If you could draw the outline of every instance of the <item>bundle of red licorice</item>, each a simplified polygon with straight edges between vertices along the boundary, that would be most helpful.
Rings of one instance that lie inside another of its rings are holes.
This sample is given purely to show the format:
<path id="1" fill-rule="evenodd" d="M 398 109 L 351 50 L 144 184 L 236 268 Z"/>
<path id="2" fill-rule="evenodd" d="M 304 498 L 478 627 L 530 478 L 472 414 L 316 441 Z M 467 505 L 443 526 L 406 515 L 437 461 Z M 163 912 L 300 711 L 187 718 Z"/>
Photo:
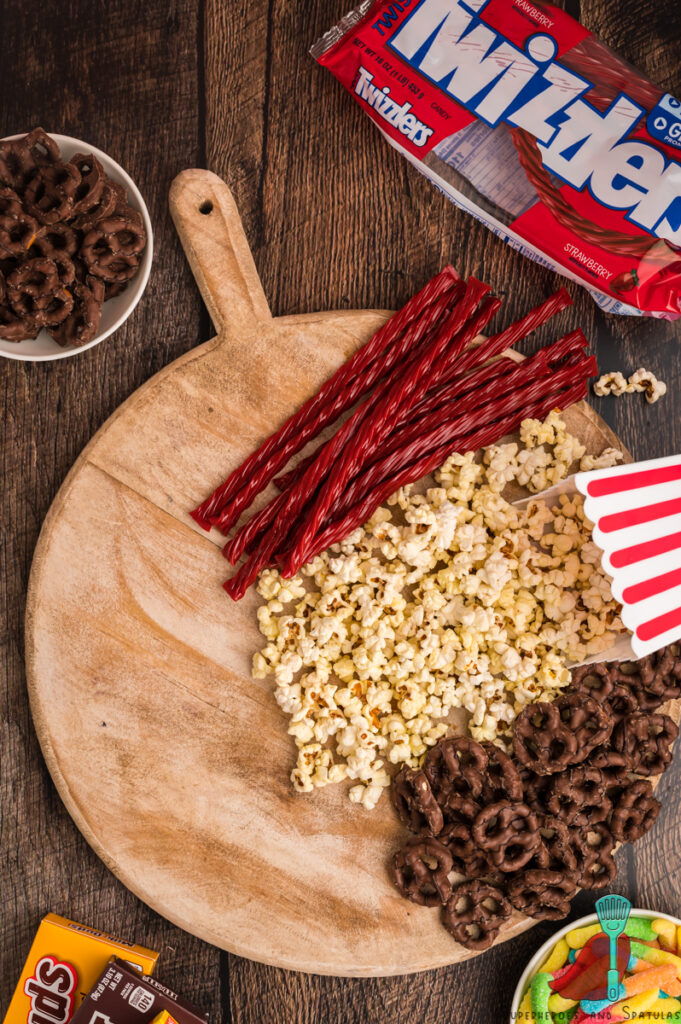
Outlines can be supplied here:
<path id="1" fill-rule="evenodd" d="M 361 347 L 316 393 L 225 480 L 191 515 L 204 530 L 215 526 L 226 535 L 260 492 L 274 480 L 281 492 L 239 528 L 223 550 L 232 565 L 246 552 L 249 558 L 224 586 L 234 601 L 241 598 L 263 568 L 277 564 L 285 578 L 294 575 L 305 563 L 364 523 L 393 492 L 435 470 L 453 451 L 477 450 L 516 430 L 525 417 L 543 418 L 554 408 L 563 409 L 585 396 L 588 378 L 597 372 L 595 358 L 584 353 L 587 343 L 581 330 L 573 331 L 521 363 L 500 355 L 572 302 L 564 288 L 515 323 L 477 345 L 470 345 L 499 309 L 502 301 L 489 295 L 490 287 L 473 278 L 463 282 L 452 267 L 446 267 Z M 332 437 L 289 472 L 277 477 L 288 461 L 325 428 L 356 406 Z"/>

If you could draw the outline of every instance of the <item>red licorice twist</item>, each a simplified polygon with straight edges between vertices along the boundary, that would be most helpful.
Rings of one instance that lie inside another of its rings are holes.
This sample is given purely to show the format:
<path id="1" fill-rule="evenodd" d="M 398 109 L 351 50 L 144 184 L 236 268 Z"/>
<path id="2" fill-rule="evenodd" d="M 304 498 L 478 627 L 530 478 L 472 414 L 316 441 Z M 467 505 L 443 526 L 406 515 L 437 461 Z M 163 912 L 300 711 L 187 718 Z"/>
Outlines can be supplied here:
<path id="1" fill-rule="evenodd" d="M 414 319 L 444 294 L 450 292 L 460 281 L 452 267 L 447 267 L 430 281 L 327 381 L 318 391 L 227 478 L 193 513 L 195 520 L 206 529 L 210 528 L 211 519 L 224 510 L 229 502 L 246 486 L 250 496 L 242 507 L 247 507 L 254 496 L 273 478 L 284 463 L 276 462 L 277 467 L 271 472 L 266 463 L 286 446 L 290 446 L 285 462 L 367 391 L 389 367 L 383 362 L 375 362 L 381 354 L 387 353 Z M 358 390 L 348 386 L 354 381 L 358 382 Z"/>

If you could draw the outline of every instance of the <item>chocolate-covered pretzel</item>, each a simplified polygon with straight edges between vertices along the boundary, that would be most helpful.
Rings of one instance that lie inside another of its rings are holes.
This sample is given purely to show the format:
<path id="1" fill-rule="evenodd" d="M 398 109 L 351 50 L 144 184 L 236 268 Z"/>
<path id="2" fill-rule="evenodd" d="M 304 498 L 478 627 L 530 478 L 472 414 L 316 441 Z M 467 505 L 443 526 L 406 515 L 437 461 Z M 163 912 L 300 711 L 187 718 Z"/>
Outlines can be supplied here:
<path id="1" fill-rule="evenodd" d="M 631 783 L 621 791 L 614 804 L 610 824 L 611 833 L 618 841 L 629 842 L 637 841 L 651 829 L 658 816 L 661 806 L 658 800 L 654 797 L 651 783 L 646 779 L 639 779 Z"/>
<path id="2" fill-rule="evenodd" d="M 21 318 L 16 315 L 6 302 L 0 302 L 0 338 L 7 341 L 17 343 L 22 341 L 35 339 L 40 331 L 41 326 L 36 320 L 29 318 Z"/>
<path id="3" fill-rule="evenodd" d="M 658 775 L 665 771 L 671 762 L 672 756 L 671 746 L 678 736 L 679 729 L 669 716 L 661 714 L 647 714 L 638 712 L 623 719 L 617 727 L 613 740 L 613 748 L 626 757 L 632 771 L 638 774 L 646 776 Z"/>
<path id="4" fill-rule="evenodd" d="M 554 920 L 566 916 L 575 888 L 596 889 L 608 886 L 617 874 L 613 854 L 616 841 L 635 841 L 653 825 L 660 808 L 649 782 L 634 774 L 654 774 L 667 768 L 678 729 L 668 716 L 632 710 L 672 696 L 681 685 L 681 651 L 675 647 L 625 669 L 617 665 L 583 667 L 575 671 L 572 685 L 552 703 L 540 702 L 527 706 L 517 718 L 512 731 L 514 757 L 490 742 L 479 744 L 469 738 L 453 737 L 437 744 L 426 756 L 423 772 L 445 820 L 438 841 L 449 850 L 453 870 L 471 879 L 452 893 L 443 913 L 446 926 L 457 940 L 473 950 L 488 948 L 499 930 L 493 907 L 480 912 L 475 893 L 492 891 L 532 918 Z M 424 893 L 434 899 L 432 884 Z"/>
<path id="5" fill-rule="evenodd" d="M 0 187 L 0 217 L 11 217 L 16 218 L 22 215 L 23 209 L 20 199 L 15 190 L 6 186 Z"/>
<path id="6" fill-rule="evenodd" d="M 617 870 L 612 854 L 615 841 L 610 828 L 602 822 L 571 830 L 571 844 L 577 860 L 578 884 L 583 889 L 593 889 L 605 887 L 615 878 Z"/>
<path id="7" fill-rule="evenodd" d="M 490 948 L 502 925 L 510 917 L 511 908 L 501 889 L 477 880 L 463 882 L 454 890 L 443 911 L 443 922 L 445 927 L 460 944 L 469 949 L 480 951 Z"/>
<path id="8" fill-rule="evenodd" d="M 548 849 L 541 834 L 540 835 L 536 848 L 529 861 L 523 866 L 523 870 L 549 869 L 550 865 L 550 857 Z M 507 881 L 510 875 L 503 875 Z"/>
<path id="9" fill-rule="evenodd" d="M 416 771 L 405 765 L 394 779 L 391 791 L 392 802 L 401 820 L 412 831 L 423 836 L 436 836 L 441 832 L 444 825 L 443 813 L 433 794 L 428 778 L 423 771 Z"/>
<path id="10" fill-rule="evenodd" d="M 58 328 L 72 314 L 75 302 L 73 292 L 67 288 L 61 288 L 50 296 L 47 305 L 39 312 L 39 319 L 41 324 L 51 331 Z"/>
<path id="11" fill-rule="evenodd" d="M 503 875 L 492 863 L 486 852 L 480 849 L 471 837 L 471 825 L 461 822 L 446 825 L 438 837 L 438 841 L 446 845 L 452 856 L 454 870 L 469 878 L 483 878 L 495 884 L 503 879 Z"/>
<path id="12" fill-rule="evenodd" d="M 447 822 L 463 822 L 471 825 L 482 807 L 481 803 L 473 799 L 464 793 L 453 791 L 440 796 L 440 805 Z"/>
<path id="13" fill-rule="evenodd" d="M 404 847 L 394 855 L 391 865 L 391 876 L 396 886 L 403 895 L 414 903 L 424 906 L 433 906 L 446 903 L 451 896 L 452 888 L 448 876 L 452 869 L 452 856 L 447 847 L 434 838 L 412 839 Z"/>
<path id="14" fill-rule="evenodd" d="M 62 346 L 71 345 L 83 345 L 94 339 L 98 331 L 101 318 L 103 298 L 103 287 L 100 282 L 92 282 L 92 287 L 77 281 L 72 287 L 74 305 L 70 314 L 59 326 L 50 328 L 50 333 L 56 342 Z"/>
<path id="15" fill-rule="evenodd" d="M 520 872 L 508 882 L 508 897 L 513 907 L 530 917 L 540 920 L 560 920 L 569 914 L 571 898 L 575 895 L 576 885 L 573 880 L 560 872 L 546 869 L 539 869 Z"/>
<path id="16" fill-rule="evenodd" d="M 628 687 L 634 694 L 639 704 L 639 710 L 646 712 L 655 710 L 667 701 L 681 696 L 681 653 L 676 645 L 670 645 L 636 662 L 616 662 L 612 664 L 617 671 L 616 681 Z"/>
<path id="17" fill-rule="evenodd" d="M 540 775 L 520 765 L 519 772 L 523 786 L 523 795 L 522 802 L 526 803 L 529 807 L 537 813 L 542 815 L 546 813 L 546 803 L 547 791 L 550 784 L 551 775 Z"/>
<path id="18" fill-rule="evenodd" d="M 98 198 L 88 210 L 74 216 L 70 225 L 85 234 L 94 229 L 99 221 L 112 216 L 120 200 L 120 186 L 106 178 Z"/>
<path id="19" fill-rule="evenodd" d="M 85 248 L 81 246 L 80 255 L 86 265 L 88 274 L 101 278 L 103 282 L 116 283 L 126 283 L 136 275 L 139 265 L 139 257 L 135 254 L 128 254 L 121 252 L 115 252 L 106 246 L 106 239 L 101 248 L 92 250 L 93 260 L 89 261 L 89 250 L 87 258 Z M 87 234 L 86 239 L 91 238 L 96 235 L 96 230 Z"/>
<path id="20" fill-rule="evenodd" d="M 0 140 L 0 184 L 13 190 L 22 189 L 28 173 L 35 167 L 29 154 L 13 140 Z"/>
<path id="21" fill-rule="evenodd" d="M 17 216 L 6 214 L 0 217 L 0 254 L 9 255 L 20 258 L 27 257 L 29 248 L 41 229 L 38 222 L 26 213 L 26 211 Z"/>
<path id="22" fill-rule="evenodd" d="M 36 168 L 61 161 L 61 154 L 58 143 L 47 134 L 43 128 L 39 126 L 28 133 L 23 139 L 17 140 L 23 150 L 29 154 Z"/>
<path id="23" fill-rule="evenodd" d="M 74 300 L 71 288 L 75 279 L 75 269 L 71 260 L 64 254 L 59 254 L 53 259 L 36 258 L 27 260 L 16 268 L 7 279 L 7 301 L 18 318 L 26 318 L 42 326 L 57 327 L 72 313 Z"/>
<path id="24" fill-rule="evenodd" d="M 523 803 L 513 803 L 509 801 L 499 801 L 484 808 L 477 816 L 472 827 L 471 834 L 477 845 L 488 854 L 493 864 L 505 873 L 510 873 L 518 870 L 530 861 L 540 842 L 537 818 L 533 811 Z"/>
<path id="25" fill-rule="evenodd" d="M 470 825 L 463 822 L 454 822 L 445 825 L 437 840 L 447 847 L 452 857 L 454 870 L 462 874 L 467 874 L 466 867 L 468 861 L 479 853 L 478 848 L 472 838 Z"/>
<path id="26" fill-rule="evenodd" d="M 465 862 L 465 870 L 463 873 L 467 878 L 484 880 L 490 884 L 497 885 L 503 885 L 504 880 L 507 876 L 498 868 L 494 865 L 489 857 L 482 850 L 478 850 Z"/>
<path id="27" fill-rule="evenodd" d="M 514 761 L 501 747 L 491 742 L 485 742 L 481 744 L 488 758 L 487 769 L 483 779 L 482 800 L 487 804 L 503 800 L 518 802 L 523 801 L 523 784 L 520 773 Z"/>
<path id="28" fill-rule="evenodd" d="M 29 248 L 30 257 L 41 256 L 47 258 L 53 258 L 57 255 L 62 254 L 73 257 L 77 251 L 79 243 L 75 231 L 68 225 L 64 223 L 56 223 L 58 224 L 44 225 Z"/>
<path id="29" fill-rule="evenodd" d="M 62 288 L 68 288 L 76 281 L 76 268 L 74 263 L 70 256 L 65 252 L 56 250 L 51 258 L 54 262 L 57 268 L 59 284 Z"/>
<path id="30" fill-rule="evenodd" d="M 57 264 L 53 260 L 39 258 L 27 260 L 7 277 L 7 298 L 14 312 L 19 316 L 36 317 L 40 320 L 40 314 L 60 286 Z"/>
<path id="31" fill-rule="evenodd" d="M 540 834 L 542 841 L 542 847 L 547 856 L 539 858 L 536 866 L 546 868 L 552 871 L 556 871 L 574 880 L 577 876 L 577 859 L 572 846 L 570 830 L 563 820 L 551 815 L 545 815 L 540 822 Z M 527 868 L 534 866 L 532 861 Z"/>
<path id="32" fill-rule="evenodd" d="M 484 775 L 488 765 L 488 756 L 481 744 L 468 737 L 454 736 L 445 739 L 429 750 L 424 761 L 424 769 L 434 793 L 440 798 L 453 791 L 463 793 L 474 799 L 478 798 L 482 792 Z"/>
<path id="33" fill-rule="evenodd" d="M 605 788 L 602 774 L 597 768 L 584 765 L 576 765 L 560 775 L 553 776 L 548 790 L 546 804 L 548 810 L 553 816 L 558 817 L 567 824 L 579 827 L 592 823 L 606 820 L 611 810 L 611 802 L 605 794 Z"/>
<path id="34" fill-rule="evenodd" d="M 80 173 L 73 164 L 58 162 L 40 167 L 25 189 L 23 200 L 26 211 L 41 224 L 53 224 L 69 218 L 72 214 L 75 194 L 80 183 Z"/>
<path id="35" fill-rule="evenodd" d="M 619 682 L 612 688 L 607 701 L 615 725 L 630 715 L 636 713 L 640 708 L 639 702 L 633 690 Z"/>
<path id="36" fill-rule="evenodd" d="M 21 259 L 6 252 L 0 249 L 0 273 L 2 273 L 5 278 L 15 269 L 20 265 Z"/>
<path id="37" fill-rule="evenodd" d="M 577 753 L 577 739 L 561 718 L 560 709 L 556 703 L 538 702 L 525 707 L 516 718 L 513 729 L 513 746 L 515 758 L 522 765 L 540 775 L 547 775 L 562 771 L 572 762 Z"/>
<path id="38" fill-rule="evenodd" d="M 593 751 L 585 765 L 599 770 L 603 781 L 603 786 L 606 797 L 613 801 L 630 780 L 630 767 L 628 758 L 623 754 L 608 747 L 600 747 Z"/>
<path id="39" fill-rule="evenodd" d="M 6 185 L 21 193 L 34 175 L 38 167 L 60 160 L 60 151 L 57 143 L 46 134 L 42 128 L 37 128 L 21 139 L 0 141 L 0 184 Z"/>
<path id="40" fill-rule="evenodd" d="M 86 263 L 96 263 L 103 253 L 122 254 L 126 256 L 139 256 L 146 244 L 146 235 L 140 215 L 132 211 L 128 216 L 112 217 L 100 220 L 92 231 L 85 236 L 81 252 Z"/>
<path id="41" fill-rule="evenodd" d="M 595 664 L 587 664 L 579 666 L 572 671 L 571 683 L 567 693 L 578 692 L 584 693 L 601 703 L 607 700 L 615 685 L 615 673 L 608 663 L 599 663 Z"/>
<path id="42" fill-rule="evenodd" d="M 614 721 L 607 705 L 599 703 L 593 696 L 581 691 L 577 691 L 560 695 L 554 703 L 559 710 L 561 720 L 574 735 L 578 747 L 570 762 L 575 764 L 584 760 L 592 750 L 606 742 L 612 732 Z"/>
<path id="43" fill-rule="evenodd" d="M 83 215 L 90 211 L 98 201 L 102 193 L 106 179 L 105 173 L 101 164 L 92 153 L 88 154 L 77 153 L 68 162 L 76 167 L 80 175 L 80 182 L 75 191 L 73 198 L 72 217 Z"/>
<path id="44" fill-rule="evenodd" d="M 645 688 L 629 682 L 625 673 L 617 677 L 618 693 L 620 697 L 619 705 L 620 709 L 624 705 L 621 690 L 627 690 L 631 696 L 626 700 L 626 707 L 631 708 L 630 713 L 642 712 L 647 713 L 656 711 L 667 701 L 662 694 L 653 692 Z"/>
<path id="45" fill-rule="evenodd" d="M 119 296 L 127 289 L 129 282 L 127 281 L 123 281 L 121 282 L 105 282 L 105 301 Z"/>

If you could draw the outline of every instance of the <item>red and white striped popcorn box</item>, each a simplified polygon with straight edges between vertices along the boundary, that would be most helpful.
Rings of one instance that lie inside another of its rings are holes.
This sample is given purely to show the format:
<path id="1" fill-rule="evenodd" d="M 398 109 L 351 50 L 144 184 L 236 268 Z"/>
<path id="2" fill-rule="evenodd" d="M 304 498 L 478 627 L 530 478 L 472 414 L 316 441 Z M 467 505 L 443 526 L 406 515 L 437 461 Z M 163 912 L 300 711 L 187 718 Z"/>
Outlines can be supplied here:
<path id="1" fill-rule="evenodd" d="M 602 550 L 602 567 L 612 578 L 612 594 L 622 605 L 622 621 L 631 634 L 629 639 L 633 656 L 641 658 L 681 638 L 681 454 L 675 456 L 576 474 L 573 479 L 575 488 L 585 497 L 585 514 L 594 525 L 593 540 Z M 568 481 L 563 481 L 564 490 L 569 490 Z M 620 651 L 616 657 L 627 657 Z M 614 656 L 608 651 L 606 658 Z"/>

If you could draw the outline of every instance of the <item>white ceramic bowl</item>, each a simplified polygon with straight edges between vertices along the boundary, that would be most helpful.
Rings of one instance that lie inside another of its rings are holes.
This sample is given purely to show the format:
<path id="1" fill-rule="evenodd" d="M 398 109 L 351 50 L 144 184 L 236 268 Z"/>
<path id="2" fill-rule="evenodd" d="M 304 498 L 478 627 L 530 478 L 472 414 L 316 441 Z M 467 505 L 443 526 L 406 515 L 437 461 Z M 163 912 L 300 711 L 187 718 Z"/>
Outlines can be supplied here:
<path id="1" fill-rule="evenodd" d="M 108 337 L 120 327 L 136 307 L 147 285 L 153 257 L 153 239 L 152 228 L 147 208 L 141 194 L 132 179 L 113 159 L 97 148 L 71 137 L 49 133 L 59 146 L 64 160 L 68 160 L 77 153 L 93 153 L 101 163 L 107 175 L 114 181 L 125 187 L 130 205 L 142 215 L 147 237 L 147 243 L 136 275 L 122 294 L 104 303 L 99 331 L 93 340 L 81 346 L 60 347 L 49 335 L 46 330 L 41 330 L 36 339 L 16 343 L 7 341 L 0 336 L 0 356 L 23 361 L 49 361 L 73 356 L 93 347 Z M 22 138 L 23 134 L 5 137 L 12 140 Z"/>
<path id="2" fill-rule="evenodd" d="M 558 931 L 538 949 L 527 965 L 519 981 L 514 993 L 510 1017 L 511 1024 L 524 1024 L 516 1019 L 524 992 L 530 981 L 538 971 L 542 963 L 546 960 L 556 943 L 569 932 L 575 929 L 592 925 L 598 923 L 598 915 L 594 913 L 569 923 Z M 654 919 L 665 919 L 681 926 L 681 920 L 668 914 L 640 909 L 631 909 L 631 917 Z"/>

